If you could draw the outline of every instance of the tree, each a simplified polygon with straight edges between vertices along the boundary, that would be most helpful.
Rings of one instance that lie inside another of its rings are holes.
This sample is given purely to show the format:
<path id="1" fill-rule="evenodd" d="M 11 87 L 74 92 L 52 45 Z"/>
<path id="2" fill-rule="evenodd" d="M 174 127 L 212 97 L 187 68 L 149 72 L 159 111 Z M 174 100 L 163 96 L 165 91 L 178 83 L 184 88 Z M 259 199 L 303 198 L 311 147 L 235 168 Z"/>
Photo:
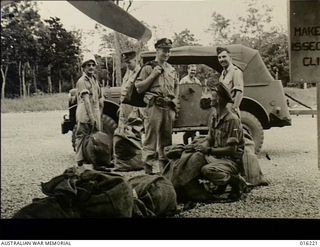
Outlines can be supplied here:
<path id="1" fill-rule="evenodd" d="M 269 29 L 267 27 L 272 22 L 272 8 L 264 4 L 257 0 L 250 0 L 247 4 L 246 15 L 239 17 L 236 21 L 232 21 L 215 12 L 212 15 L 212 22 L 209 27 L 208 31 L 212 32 L 216 45 L 217 43 L 226 44 L 242 44 L 258 50 L 271 74 L 276 78 L 281 79 L 285 85 L 289 80 L 289 67 L 288 44 L 288 36 L 282 27 L 276 27 L 274 26 Z"/>
<path id="2" fill-rule="evenodd" d="M 242 39 L 242 42 L 248 42 L 252 48 L 259 49 L 262 44 L 264 34 L 266 31 L 266 24 L 269 24 L 272 20 L 271 11 L 272 13 L 272 8 L 265 4 L 263 4 L 257 0 L 250 0 L 247 5 L 246 15 L 238 18 L 240 39 Z"/>
<path id="3" fill-rule="evenodd" d="M 46 23 L 41 31 L 39 42 L 41 45 L 41 52 L 40 54 L 42 63 L 47 67 L 47 73 L 48 93 L 53 93 L 52 77 L 54 74 L 57 79 L 58 83 L 58 91 L 61 92 L 62 90 L 62 86 L 63 74 L 73 74 L 79 65 L 80 45 L 80 38 L 78 34 L 74 32 L 69 32 L 65 29 L 61 23 L 59 18 L 55 17 L 49 17 L 51 18 L 43 21 Z M 72 81 L 72 77 L 69 77 Z M 55 73 L 53 74 L 53 70 Z"/>
<path id="4" fill-rule="evenodd" d="M 196 39 L 194 34 L 191 33 L 189 29 L 185 29 L 179 33 L 174 33 L 173 40 L 173 47 L 187 46 L 191 46 L 200 45 L 196 42 L 198 42 L 198 39 Z"/>
<path id="5" fill-rule="evenodd" d="M 207 30 L 207 31 L 212 33 L 214 42 L 216 44 L 220 43 L 224 43 L 226 44 L 230 42 L 231 31 L 230 28 L 230 19 L 225 18 L 225 17 L 220 14 L 216 12 L 213 12 L 212 16 L 212 22 Z"/>
<path id="6" fill-rule="evenodd" d="M 2 90 L 1 95 L 3 99 L 5 95 L 6 78 L 9 67 L 11 64 L 18 68 L 19 80 L 20 96 L 26 97 L 27 93 L 26 82 L 26 74 L 31 68 L 30 63 L 36 59 L 38 46 L 36 39 L 36 33 L 41 21 L 36 6 L 36 2 L 21 2 L 17 3 L 13 2 L 2 9 L 3 13 L 4 13 L 1 20 L 2 35 L 1 36 L 1 49 L 2 53 L 1 56 L 2 64 L 1 68 L 2 80 Z"/>

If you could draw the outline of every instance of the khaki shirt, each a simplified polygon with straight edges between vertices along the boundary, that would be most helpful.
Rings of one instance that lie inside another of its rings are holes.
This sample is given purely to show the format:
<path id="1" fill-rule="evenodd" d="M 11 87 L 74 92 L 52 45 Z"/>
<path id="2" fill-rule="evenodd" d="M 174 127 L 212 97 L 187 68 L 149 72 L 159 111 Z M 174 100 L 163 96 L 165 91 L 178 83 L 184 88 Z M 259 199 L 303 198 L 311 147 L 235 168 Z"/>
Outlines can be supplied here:
<path id="1" fill-rule="evenodd" d="M 181 85 L 182 84 L 197 84 L 201 86 L 202 86 L 202 85 L 199 79 L 195 77 L 191 78 L 190 77 L 189 75 L 188 75 L 184 77 L 180 80 L 179 84 Z"/>
<path id="2" fill-rule="evenodd" d="M 100 114 L 101 114 L 99 105 L 99 101 L 102 96 L 100 87 L 95 77 L 93 76 L 92 78 L 88 77 L 84 72 L 83 74 L 79 79 L 77 82 L 76 86 L 77 92 L 77 100 L 78 104 L 76 112 L 76 118 L 77 122 L 86 123 L 88 123 L 90 119 L 85 108 L 84 101 L 83 97 L 85 93 L 89 93 L 89 98 L 93 115 L 98 124 L 100 124 Z"/>
<path id="3" fill-rule="evenodd" d="M 164 70 L 153 82 L 150 88 L 146 91 L 144 100 L 147 104 L 151 98 L 155 95 L 161 96 L 164 97 L 169 97 L 171 100 L 179 96 L 175 95 L 175 91 L 178 87 L 178 79 L 176 71 L 169 63 L 165 62 L 162 66 L 163 70 Z M 139 76 L 138 75 L 137 81 L 142 81 L 146 79 L 151 73 L 153 69 L 151 65 L 147 65 L 142 68 L 142 69 Z"/>
<path id="4" fill-rule="evenodd" d="M 219 79 L 219 82 L 222 82 L 229 90 L 233 99 L 234 99 L 235 95 L 235 91 L 238 90 L 242 92 L 243 92 L 244 83 L 243 79 L 243 75 L 242 71 L 232 64 L 230 64 L 228 68 L 225 70 L 223 70 Z"/>
<path id="5" fill-rule="evenodd" d="M 214 113 L 211 118 L 209 128 L 208 139 L 210 146 L 216 148 L 225 147 L 231 145 L 237 145 L 237 155 L 234 157 L 219 157 L 222 158 L 228 158 L 234 161 L 241 158 L 243 154 L 244 150 L 244 143 L 243 130 L 242 125 L 240 119 L 236 115 L 226 108 L 225 112 L 220 116 Z"/>

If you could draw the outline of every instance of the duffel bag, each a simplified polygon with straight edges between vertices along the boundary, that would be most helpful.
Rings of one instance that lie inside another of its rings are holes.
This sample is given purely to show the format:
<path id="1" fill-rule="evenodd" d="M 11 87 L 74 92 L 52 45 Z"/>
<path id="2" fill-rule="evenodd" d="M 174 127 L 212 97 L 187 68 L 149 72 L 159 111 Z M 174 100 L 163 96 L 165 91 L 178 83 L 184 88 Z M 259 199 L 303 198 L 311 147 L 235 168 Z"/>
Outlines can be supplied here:
<path id="1" fill-rule="evenodd" d="M 129 182 L 136 193 L 139 200 L 140 205 L 135 204 L 133 215 L 137 217 L 160 216 L 166 216 L 171 215 L 175 213 L 177 209 L 177 202 L 176 193 L 172 184 L 169 180 L 162 176 L 154 175 L 140 175 L 129 179 Z"/>
<path id="2" fill-rule="evenodd" d="M 98 131 L 98 132 L 93 133 L 85 137 L 83 141 L 82 148 L 84 158 L 87 163 L 92 164 L 98 166 L 112 167 L 111 163 L 113 144 L 112 136 L 103 132 Z"/>

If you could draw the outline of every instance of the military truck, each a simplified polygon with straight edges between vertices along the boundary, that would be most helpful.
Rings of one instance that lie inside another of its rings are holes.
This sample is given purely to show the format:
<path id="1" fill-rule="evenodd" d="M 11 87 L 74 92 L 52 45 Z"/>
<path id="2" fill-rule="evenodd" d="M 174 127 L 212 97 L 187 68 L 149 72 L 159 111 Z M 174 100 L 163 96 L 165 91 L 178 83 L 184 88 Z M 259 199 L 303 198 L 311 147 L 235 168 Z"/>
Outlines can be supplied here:
<path id="1" fill-rule="evenodd" d="M 241 122 L 251 135 L 255 143 L 256 154 L 260 151 L 264 140 L 264 130 L 276 127 L 291 126 L 291 120 L 282 84 L 280 80 L 275 80 L 271 75 L 265 65 L 258 51 L 242 45 L 228 45 L 227 47 L 233 60 L 233 64 L 239 68 L 243 73 L 244 79 L 244 96 L 240 106 L 241 114 Z M 180 85 L 180 110 L 172 131 L 177 132 L 199 131 L 202 133 L 208 132 L 208 121 L 211 110 L 209 109 L 205 110 L 200 108 L 200 99 L 204 89 L 199 85 L 191 84 Z M 173 48 L 168 62 L 173 65 L 203 64 L 221 73 L 222 68 L 218 61 L 216 50 L 215 46 L 185 46 L 183 47 Z M 120 87 L 112 87 L 110 88 L 105 88 L 105 95 L 102 117 L 103 132 L 112 133 L 117 128 L 120 91 Z M 74 131 L 75 126 L 76 94 L 75 89 L 71 89 L 69 99 L 69 117 L 65 115 L 62 125 L 62 133 L 65 134 L 70 130 Z M 141 56 L 144 63 L 155 58 L 155 51 L 143 52 Z"/>

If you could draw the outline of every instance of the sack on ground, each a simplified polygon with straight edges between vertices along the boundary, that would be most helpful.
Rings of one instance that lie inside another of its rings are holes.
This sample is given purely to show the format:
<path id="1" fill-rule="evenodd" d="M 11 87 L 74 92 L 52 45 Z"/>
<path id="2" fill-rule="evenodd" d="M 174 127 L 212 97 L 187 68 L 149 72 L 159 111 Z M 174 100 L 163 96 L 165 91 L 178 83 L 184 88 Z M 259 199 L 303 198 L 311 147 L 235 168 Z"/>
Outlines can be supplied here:
<path id="1" fill-rule="evenodd" d="M 13 219 L 50 219 L 75 218 L 80 218 L 79 214 L 76 210 L 72 210 L 72 208 L 64 207 L 58 202 L 57 198 L 53 197 L 47 197 L 43 198 L 35 198 L 32 203 L 22 208 L 12 216 Z"/>
<path id="2" fill-rule="evenodd" d="M 141 120 L 136 124 L 134 123 L 138 121 L 133 122 L 129 122 L 127 126 L 123 129 L 117 128 L 115 131 L 113 140 L 114 144 L 114 161 L 115 171 L 132 171 L 139 170 L 143 169 L 142 155 L 142 151 L 141 132 L 143 127 Z"/>
<path id="3" fill-rule="evenodd" d="M 202 153 L 198 152 L 188 153 L 184 151 L 180 159 L 170 160 L 165 167 L 163 172 L 163 176 L 169 179 L 172 183 L 175 189 L 176 189 L 185 185 L 194 179 L 199 177 L 201 174 L 201 169 L 206 163 L 205 157 Z"/>
<path id="4" fill-rule="evenodd" d="M 245 145 L 244 152 L 242 160 L 243 168 L 243 176 L 247 182 L 255 186 L 264 185 L 268 185 L 268 181 L 265 178 L 262 172 L 257 155 L 255 153 L 255 146 L 254 141 L 253 141 L 251 136 L 245 130 L 245 138 L 244 136 L 245 141 Z"/>
<path id="5" fill-rule="evenodd" d="M 133 216 L 137 217 L 141 217 L 164 216 L 171 215 L 175 213 L 177 209 L 177 204 L 176 193 L 174 188 L 172 184 L 169 180 L 162 176 L 154 175 L 141 175 L 129 179 L 129 182 L 132 186 L 137 195 L 137 200 L 135 201 L 135 205 L 133 213 Z"/>
<path id="6" fill-rule="evenodd" d="M 82 145 L 82 149 L 85 162 L 91 164 L 98 166 L 112 167 L 111 161 L 113 145 L 112 135 L 107 134 L 99 131 L 84 137 Z"/>
<path id="7" fill-rule="evenodd" d="M 105 173 L 92 170 L 81 171 L 80 168 L 68 168 L 63 174 L 53 178 L 49 181 L 45 183 L 41 183 L 41 188 L 43 193 L 49 197 L 36 201 L 20 211 L 15 217 L 26 218 L 94 218 L 132 217 L 133 202 L 132 187 L 122 176 L 111 173 Z M 48 209 L 46 214 L 45 208 Z"/>

